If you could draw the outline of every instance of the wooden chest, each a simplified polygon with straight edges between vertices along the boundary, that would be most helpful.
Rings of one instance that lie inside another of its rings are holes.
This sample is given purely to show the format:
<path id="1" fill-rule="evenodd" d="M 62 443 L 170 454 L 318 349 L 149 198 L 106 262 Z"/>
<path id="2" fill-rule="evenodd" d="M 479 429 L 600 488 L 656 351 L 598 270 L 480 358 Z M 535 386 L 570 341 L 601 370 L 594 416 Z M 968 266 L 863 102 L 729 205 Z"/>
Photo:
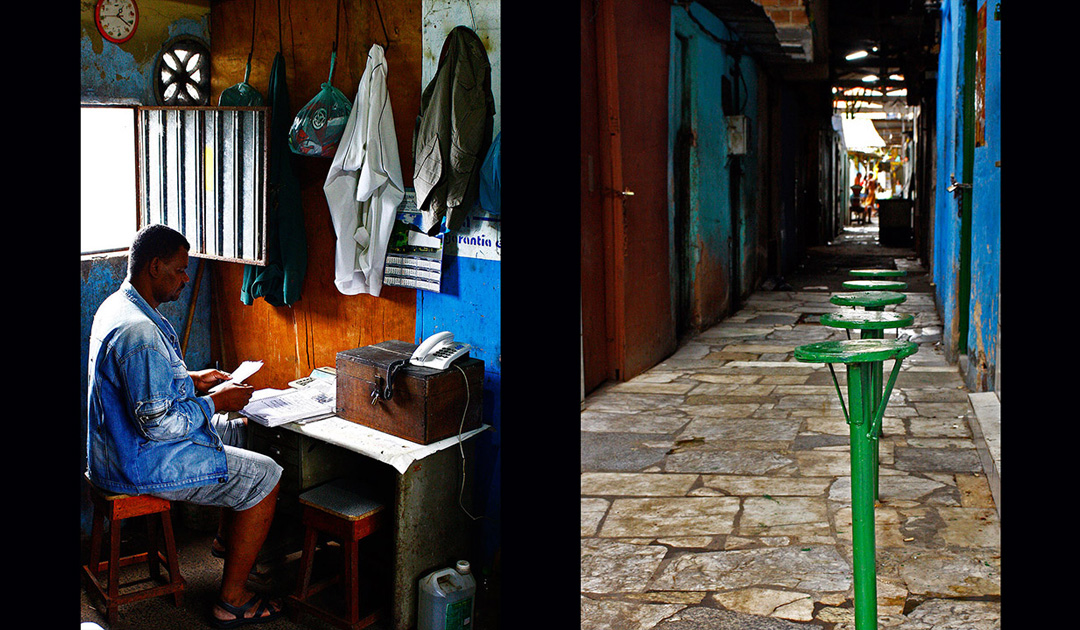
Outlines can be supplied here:
<path id="1" fill-rule="evenodd" d="M 336 412 L 339 417 L 421 444 L 429 444 L 481 426 L 484 362 L 473 358 L 458 359 L 446 371 L 414 366 L 407 363 L 417 344 L 393 340 L 341 352 L 336 356 Z M 384 387 L 389 364 L 402 360 L 407 361 L 393 376 L 393 393 L 389 401 L 381 397 L 372 405 L 372 393 L 376 387 Z"/>

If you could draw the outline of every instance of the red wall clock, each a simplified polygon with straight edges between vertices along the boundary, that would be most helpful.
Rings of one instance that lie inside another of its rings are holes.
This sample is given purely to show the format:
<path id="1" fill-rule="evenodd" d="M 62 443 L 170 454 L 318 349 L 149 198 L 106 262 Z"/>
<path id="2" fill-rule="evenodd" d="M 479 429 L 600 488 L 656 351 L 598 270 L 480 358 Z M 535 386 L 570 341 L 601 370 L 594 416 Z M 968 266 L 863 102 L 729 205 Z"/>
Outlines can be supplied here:
<path id="1" fill-rule="evenodd" d="M 102 36 L 109 41 L 118 44 L 125 42 L 133 36 L 137 27 L 139 16 L 138 7 L 135 0 L 98 0 L 95 9 L 95 21 L 98 29 Z"/>

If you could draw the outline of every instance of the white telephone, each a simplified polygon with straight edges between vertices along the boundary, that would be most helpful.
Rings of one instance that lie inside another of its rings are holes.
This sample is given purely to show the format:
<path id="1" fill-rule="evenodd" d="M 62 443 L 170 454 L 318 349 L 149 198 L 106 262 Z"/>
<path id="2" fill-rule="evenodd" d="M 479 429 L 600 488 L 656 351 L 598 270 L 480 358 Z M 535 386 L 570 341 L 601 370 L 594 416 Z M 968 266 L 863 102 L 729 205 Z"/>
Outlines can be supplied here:
<path id="1" fill-rule="evenodd" d="M 410 358 L 410 363 L 413 365 L 441 370 L 447 369 L 454 360 L 468 353 L 472 346 L 468 344 L 453 341 L 453 333 L 449 331 L 444 331 L 433 334 L 421 343 Z"/>

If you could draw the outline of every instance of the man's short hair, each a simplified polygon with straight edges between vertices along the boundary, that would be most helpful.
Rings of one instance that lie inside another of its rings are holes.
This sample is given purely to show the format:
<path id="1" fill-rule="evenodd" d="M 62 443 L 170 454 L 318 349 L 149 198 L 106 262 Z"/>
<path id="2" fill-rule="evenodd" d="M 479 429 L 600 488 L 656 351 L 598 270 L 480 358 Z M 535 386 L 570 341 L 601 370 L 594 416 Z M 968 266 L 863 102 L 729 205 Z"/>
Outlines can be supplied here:
<path id="1" fill-rule="evenodd" d="M 129 254 L 128 275 L 132 277 L 141 272 L 144 267 L 154 258 L 168 259 L 178 252 L 182 247 L 185 251 L 190 249 L 189 241 L 179 232 L 162 224 L 151 224 L 141 229 L 136 235 L 131 245 Z"/>

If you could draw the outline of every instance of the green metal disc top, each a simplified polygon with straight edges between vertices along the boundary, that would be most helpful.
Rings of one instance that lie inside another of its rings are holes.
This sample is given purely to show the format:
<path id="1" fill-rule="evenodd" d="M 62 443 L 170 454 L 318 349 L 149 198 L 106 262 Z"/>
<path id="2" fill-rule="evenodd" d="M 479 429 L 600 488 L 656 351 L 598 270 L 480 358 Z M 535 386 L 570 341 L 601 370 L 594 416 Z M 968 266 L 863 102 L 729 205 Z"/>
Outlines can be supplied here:
<path id="1" fill-rule="evenodd" d="M 842 285 L 845 289 L 851 290 L 866 291 L 880 290 L 881 291 L 901 291 L 907 289 L 907 283 L 893 280 L 849 280 L 843 282 Z"/>
<path id="2" fill-rule="evenodd" d="M 892 359 L 903 359 L 917 352 L 919 345 L 912 341 L 893 339 L 859 339 L 822 342 L 795 347 L 794 358 L 803 362 L 826 363 L 858 363 L 882 361 Z"/>
<path id="3" fill-rule="evenodd" d="M 832 304 L 841 306 L 876 307 L 899 304 L 906 300 L 906 296 L 902 293 L 890 291 L 860 291 L 848 293 L 838 293 L 834 294 L 829 298 Z"/>
<path id="4" fill-rule="evenodd" d="M 882 269 L 855 269 L 848 271 L 852 277 L 863 278 L 890 278 L 903 277 L 907 275 L 906 270 Z"/>
<path id="5" fill-rule="evenodd" d="M 829 327 L 838 328 L 866 330 L 882 330 L 892 328 L 900 328 L 912 325 L 914 321 L 914 315 L 894 312 L 855 310 L 846 310 L 841 312 L 821 314 L 820 323 Z"/>

